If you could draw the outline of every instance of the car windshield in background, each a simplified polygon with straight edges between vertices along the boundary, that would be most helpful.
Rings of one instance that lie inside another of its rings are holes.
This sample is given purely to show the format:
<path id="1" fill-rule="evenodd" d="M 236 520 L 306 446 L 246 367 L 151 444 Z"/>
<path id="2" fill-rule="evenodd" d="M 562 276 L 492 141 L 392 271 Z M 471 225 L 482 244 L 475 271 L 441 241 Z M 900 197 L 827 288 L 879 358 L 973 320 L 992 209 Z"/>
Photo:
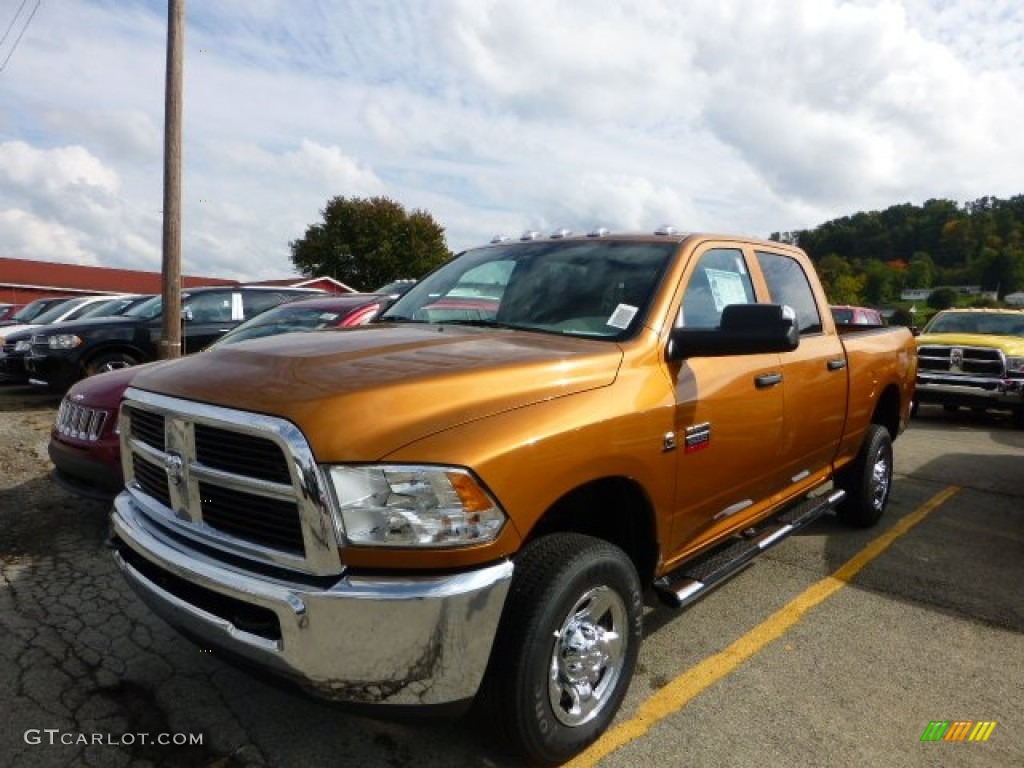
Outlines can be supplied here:
<path id="1" fill-rule="evenodd" d="M 123 313 L 140 302 L 139 297 L 125 297 L 123 298 L 115 298 L 108 301 L 95 304 L 87 308 L 76 317 L 82 319 L 97 317 L 117 316 Z"/>
<path id="2" fill-rule="evenodd" d="M 925 333 L 935 334 L 944 333 L 955 333 L 1012 336 L 1024 336 L 1024 314 L 1018 315 L 995 313 L 974 313 L 963 312 L 938 315 L 926 329 Z"/>
<path id="3" fill-rule="evenodd" d="M 71 300 L 54 305 L 35 317 L 32 322 L 41 325 L 51 323 L 60 318 L 74 308 L 85 302 L 86 298 L 69 299 Z"/>
<path id="4" fill-rule="evenodd" d="M 148 320 L 157 318 L 161 315 L 162 305 L 162 296 L 156 295 L 126 311 L 123 316 L 134 317 Z M 185 300 L 183 295 L 182 300 Z"/>
<path id="5" fill-rule="evenodd" d="M 266 311 L 239 326 L 222 337 L 212 345 L 218 347 L 246 340 L 301 331 L 308 331 L 335 326 L 340 316 L 340 312 L 312 306 L 298 306 L 283 304 Z"/>
<path id="6" fill-rule="evenodd" d="M 39 300 L 30 303 L 24 306 L 9 319 L 21 324 L 32 322 L 39 316 L 49 309 L 69 300 L 65 298 L 58 298 L 56 299 Z"/>
<path id="7" fill-rule="evenodd" d="M 631 336 L 643 321 L 652 297 L 676 244 L 589 240 L 583 241 L 551 241 L 497 245 L 466 252 L 416 284 L 380 318 L 384 321 L 484 325 L 617 340 Z"/>
<path id="8" fill-rule="evenodd" d="M 408 292 L 415 283 L 415 279 L 399 279 L 386 284 L 371 292 L 377 294 L 396 297 Z"/>

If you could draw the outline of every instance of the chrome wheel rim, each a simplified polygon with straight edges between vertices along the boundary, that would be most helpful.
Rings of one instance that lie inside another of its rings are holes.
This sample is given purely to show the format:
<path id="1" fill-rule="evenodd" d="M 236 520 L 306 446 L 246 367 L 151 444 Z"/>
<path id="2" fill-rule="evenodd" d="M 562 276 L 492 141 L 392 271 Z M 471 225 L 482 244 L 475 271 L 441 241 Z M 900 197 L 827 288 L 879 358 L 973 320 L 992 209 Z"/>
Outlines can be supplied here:
<path id="1" fill-rule="evenodd" d="M 600 586 L 588 591 L 577 600 L 557 631 L 550 664 L 549 699 L 556 718 L 564 725 L 574 727 L 587 723 L 599 714 L 611 698 L 621 677 L 628 641 L 626 628 L 627 612 L 623 599 L 610 587 Z"/>
<path id="2" fill-rule="evenodd" d="M 890 453 L 883 446 L 876 454 L 872 469 L 871 490 L 871 501 L 873 509 L 877 512 L 881 512 L 884 508 L 891 484 L 891 474 L 892 470 Z"/>

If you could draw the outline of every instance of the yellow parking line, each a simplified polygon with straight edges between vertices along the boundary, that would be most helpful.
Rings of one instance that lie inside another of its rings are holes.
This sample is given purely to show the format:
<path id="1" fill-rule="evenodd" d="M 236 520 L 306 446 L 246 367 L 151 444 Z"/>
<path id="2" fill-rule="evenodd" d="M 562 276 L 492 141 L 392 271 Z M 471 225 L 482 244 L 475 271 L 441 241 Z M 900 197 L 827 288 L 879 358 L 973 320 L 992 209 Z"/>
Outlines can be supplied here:
<path id="1" fill-rule="evenodd" d="M 687 703 L 717 681 L 727 676 L 741 664 L 796 625 L 807 612 L 830 597 L 844 586 L 862 569 L 886 550 L 898 539 L 959 491 L 959 487 L 949 486 L 873 540 L 832 574 L 817 582 L 756 627 L 723 650 L 692 667 L 653 695 L 639 707 L 635 716 L 610 730 L 587 750 L 565 765 L 574 768 L 589 768 L 619 748 L 641 737 L 660 721 L 683 708 Z"/>

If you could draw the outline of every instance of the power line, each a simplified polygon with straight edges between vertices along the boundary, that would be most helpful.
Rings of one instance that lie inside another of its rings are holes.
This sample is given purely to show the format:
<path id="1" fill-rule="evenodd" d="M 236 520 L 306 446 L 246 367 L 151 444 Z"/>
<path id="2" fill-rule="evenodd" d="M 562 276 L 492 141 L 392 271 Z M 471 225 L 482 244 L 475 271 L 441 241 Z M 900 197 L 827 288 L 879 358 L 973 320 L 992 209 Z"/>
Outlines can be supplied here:
<path id="1" fill-rule="evenodd" d="M 2 47 L 15 23 L 29 0 L 22 0 L 21 6 L 18 9 L 12 18 L 2 38 L 0 38 L 0 47 Z"/>
<path id="2" fill-rule="evenodd" d="M 25 32 L 32 21 L 41 4 L 42 0 L 37 0 L 35 5 L 27 19 L 18 36 L 13 43 L 9 52 L 0 67 L 0 73 L 3 72 L 14 52 L 17 48 Z M 3 40 L 0 40 L 0 45 L 5 41 L 14 23 L 28 0 L 23 0 L 23 2 L 4 35 Z"/>

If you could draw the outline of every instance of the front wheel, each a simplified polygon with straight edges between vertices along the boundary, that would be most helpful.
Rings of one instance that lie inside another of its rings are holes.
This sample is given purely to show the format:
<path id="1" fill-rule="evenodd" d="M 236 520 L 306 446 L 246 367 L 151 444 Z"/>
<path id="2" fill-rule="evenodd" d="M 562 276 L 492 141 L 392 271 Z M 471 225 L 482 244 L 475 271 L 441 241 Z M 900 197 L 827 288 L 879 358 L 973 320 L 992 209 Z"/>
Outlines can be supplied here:
<path id="1" fill-rule="evenodd" d="M 639 579 L 631 561 L 621 549 L 602 540 L 578 534 L 552 534 L 530 543 L 516 560 L 515 571 L 481 696 L 485 716 L 501 731 L 510 747 L 533 764 L 556 764 L 571 758 L 598 738 L 614 718 L 632 678 L 640 643 L 642 623 L 642 599 Z"/>
<path id="2" fill-rule="evenodd" d="M 866 528 L 875 525 L 882 516 L 890 494 L 893 472 L 893 453 L 891 437 L 887 429 L 874 423 L 869 428 L 857 457 L 850 465 L 839 472 L 836 479 L 836 485 L 846 491 L 847 496 L 837 509 L 839 520 L 852 526 Z"/>
<path id="3" fill-rule="evenodd" d="M 112 352 L 98 355 L 87 363 L 85 367 L 87 376 L 90 376 L 105 372 L 134 366 L 138 364 L 139 360 L 130 354 L 123 352 Z"/>

